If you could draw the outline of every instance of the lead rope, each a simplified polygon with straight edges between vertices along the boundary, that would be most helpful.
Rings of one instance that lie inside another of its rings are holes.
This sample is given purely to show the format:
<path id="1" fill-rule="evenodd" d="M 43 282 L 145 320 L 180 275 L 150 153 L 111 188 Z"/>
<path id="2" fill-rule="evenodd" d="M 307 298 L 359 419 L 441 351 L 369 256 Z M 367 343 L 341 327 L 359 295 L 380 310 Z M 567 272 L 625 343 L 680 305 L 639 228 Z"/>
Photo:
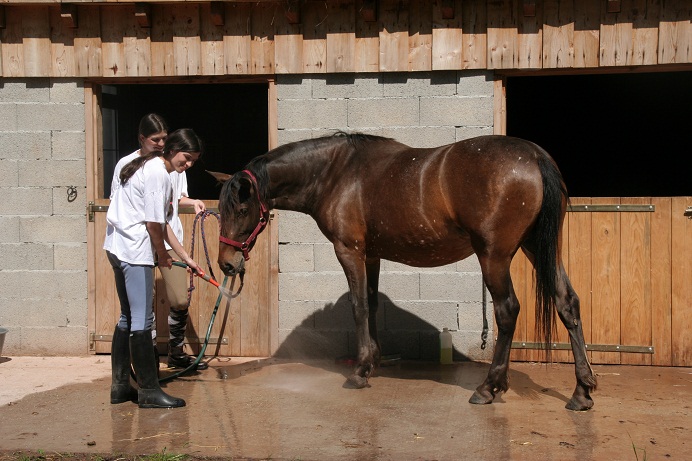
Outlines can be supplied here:
<path id="1" fill-rule="evenodd" d="M 210 320 L 202 347 L 199 354 L 193 363 L 185 369 L 167 376 L 159 378 L 159 383 L 167 382 L 187 372 L 196 368 L 203 358 L 210 339 L 211 332 L 218 310 L 225 293 L 231 299 L 237 297 L 241 292 L 243 285 L 243 277 L 241 276 L 240 286 L 235 294 L 232 294 L 237 276 L 233 275 L 230 288 L 226 288 L 228 277 L 224 275 L 224 279 L 220 287 L 219 292 Z M 206 235 L 204 229 L 204 222 L 209 215 L 213 215 L 220 222 L 220 214 L 206 210 L 197 214 L 194 219 L 191 240 L 191 246 L 190 257 L 194 260 L 195 236 L 198 220 L 200 224 L 200 232 L 202 236 L 203 249 L 204 249 L 208 271 L 212 279 L 215 280 L 206 242 Z M 188 290 L 188 298 L 187 302 L 189 307 L 191 300 L 192 292 L 195 288 L 194 283 L 194 276 L 191 272 L 190 277 L 190 287 Z"/>

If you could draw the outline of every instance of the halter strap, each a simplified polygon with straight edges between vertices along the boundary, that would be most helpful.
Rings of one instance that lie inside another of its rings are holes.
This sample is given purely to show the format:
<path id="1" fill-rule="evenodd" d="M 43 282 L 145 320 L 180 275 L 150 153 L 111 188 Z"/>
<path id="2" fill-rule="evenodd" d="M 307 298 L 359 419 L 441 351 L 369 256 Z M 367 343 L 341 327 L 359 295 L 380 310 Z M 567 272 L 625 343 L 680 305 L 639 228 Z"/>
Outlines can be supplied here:
<path id="1" fill-rule="evenodd" d="M 249 252 L 258 236 L 265 228 L 267 224 L 266 213 L 267 215 L 267 208 L 260 196 L 258 184 L 255 175 L 247 169 L 242 171 L 244 173 L 248 175 L 256 191 L 258 201 L 260 205 L 260 218 L 258 223 L 249 237 L 242 243 L 228 238 L 221 235 L 219 235 L 219 241 L 235 248 L 243 252 L 244 259 L 249 261 Z"/>

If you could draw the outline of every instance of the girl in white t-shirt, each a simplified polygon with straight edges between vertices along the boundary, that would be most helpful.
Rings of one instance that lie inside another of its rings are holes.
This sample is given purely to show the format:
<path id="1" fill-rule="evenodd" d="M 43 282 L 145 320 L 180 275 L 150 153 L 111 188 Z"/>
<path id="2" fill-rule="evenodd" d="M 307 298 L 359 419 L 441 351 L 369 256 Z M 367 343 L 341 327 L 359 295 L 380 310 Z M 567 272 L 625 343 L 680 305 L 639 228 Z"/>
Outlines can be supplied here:
<path id="1" fill-rule="evenodd" d="M 120 183 L 113 193 L 106 218 L 108 223 L 104 248 L 114 271 L 116 286 L 121 306 L 121 316 L 114 335 L 129 331 L 129 351 L 139 387 L 137 394 L 137 402 L 141 408 L 170 408 L 184 406 L 186 401 L 168 395 L 160 389 L 158 378 L 158 369 L 154 353 L 151 332 L 153 317 L 152 301 L 153 289 L 153 268 L 156 260 L 162 270 L 172 267 L 173 258 L 167 252 L 164 241 L 168 242 L 180 259 L 194 271 L 202 270 L 189 256 L 176 237 L 168 222 L 172 215 L 172 187 L 170 175 L 174 171 L 180 173 L 191 167 L 199 156 L 199 152 L 188 152 L 184 147 L 173 151 L 154 151 L 136 158 L 123 167 L 120 173 Z M 126 352 L 121 348 L 115 349 L 115 340 L 112 354 L 113 382 L 111 389 L 111 403 L 120 403 L 132 399 L 134 391 L 129 382 L 129 372 L 130 360 L 120 356 Z M 183 147 L 191 134 L 178 130 L 167 137 Z"/>

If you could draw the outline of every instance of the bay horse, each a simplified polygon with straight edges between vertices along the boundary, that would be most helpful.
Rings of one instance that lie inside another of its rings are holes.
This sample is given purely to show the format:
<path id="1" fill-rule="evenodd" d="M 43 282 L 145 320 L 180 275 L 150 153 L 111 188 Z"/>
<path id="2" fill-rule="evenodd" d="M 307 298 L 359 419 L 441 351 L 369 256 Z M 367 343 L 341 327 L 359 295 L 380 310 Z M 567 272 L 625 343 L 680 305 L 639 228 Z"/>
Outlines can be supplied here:
<path id="1" fill-rule="evenodd" d="M 228 276 L 242 273 L 257 235 L 265 228 L 271 208 L 294 210 L 311 216 L 331 243 L 347 278 L 356 328 L 358 358 L 350 382 L 357 387 L 365 387 L 381 356 L 377 334 L 378 284 L 381 258 L 417 267 L 431 267 L 449 264 L 476 254 L 480 263 L 483 280 L 492 297 L 498 337 L 488 375 L 469 400 L 474 404 L 487 404 L 509 387 L 508 369 L 511 343 L 520 307 L 510 277 L 510 263 L 520 247 L 534 266 L 536 285 L 536 326 L 548 352 L 557 313 L 569 332 L 578 384 L 566 407 L 571 410 L 588 410 L 594 405 L 589 392 L 596 388 L 596 377 L 588 361 L 582 327 L 579 300 L 570 283 L 560 257 L 561 233 L 568 197 L 560 171 L 547 152 L 532 142 L 507 136 L 482 136 L 435 148 L 412 148 L 389 138 L 357 133 L 338 134 L 286 144 L 253 159 L 244 170 L 232 175 L 213 173 L 223 184 L 219 201 L 220 223 L 219 267 Z"/>

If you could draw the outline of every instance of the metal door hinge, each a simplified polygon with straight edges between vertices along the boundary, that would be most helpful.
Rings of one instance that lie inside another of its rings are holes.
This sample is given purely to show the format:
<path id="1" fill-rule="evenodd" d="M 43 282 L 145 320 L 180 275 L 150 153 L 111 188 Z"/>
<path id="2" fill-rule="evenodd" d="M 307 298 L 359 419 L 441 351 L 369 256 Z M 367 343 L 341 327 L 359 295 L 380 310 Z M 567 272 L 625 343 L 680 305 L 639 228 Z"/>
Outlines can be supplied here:
<path id="1" fill-rule="evenodd" d="M 684 216 L 688 217 L 688 219 L 692 219 L 692 206 L 688 206 L 684 213 Z"/>

